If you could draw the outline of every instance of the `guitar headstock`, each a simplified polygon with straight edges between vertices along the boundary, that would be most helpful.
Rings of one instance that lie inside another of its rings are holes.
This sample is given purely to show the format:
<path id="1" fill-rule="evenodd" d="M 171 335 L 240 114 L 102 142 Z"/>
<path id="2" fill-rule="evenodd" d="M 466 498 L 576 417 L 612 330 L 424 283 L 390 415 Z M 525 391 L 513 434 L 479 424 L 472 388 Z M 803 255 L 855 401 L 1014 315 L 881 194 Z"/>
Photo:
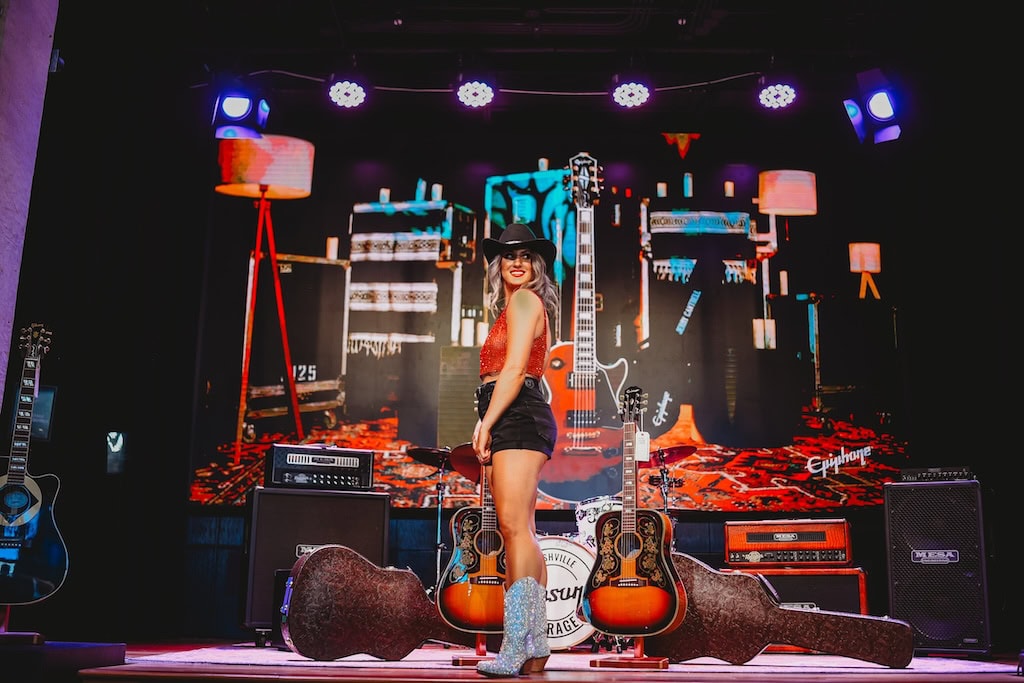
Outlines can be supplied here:
<path id="1" fill-rule="evenodd" d="M 648 401 L 648 396 L 638 386 L 630 386 L 624 391 L 621 402 L 621 409 L 623 422 L 639 422 Z"/>
<path id="2" fill-rule="evenodd" d="M 41 323 L 33 323 L 26 327 L 21 329 L 19 339 L 19 348 L 25 352 L 26 359 L 39 359 L 49 351 L 51 341 L 52 337 L 52 333 Z"/>
<path id="3" fill-rule="evenodd" d="M 601 169 L 594 158 L 585 152 L 581 152 L 570 159 L 569 166 L 569 175 L 566 179 L 573 197 L 573 201 L 577 208 L 585 209 L 597 204 L 603 181 L 601 177 Z"/>

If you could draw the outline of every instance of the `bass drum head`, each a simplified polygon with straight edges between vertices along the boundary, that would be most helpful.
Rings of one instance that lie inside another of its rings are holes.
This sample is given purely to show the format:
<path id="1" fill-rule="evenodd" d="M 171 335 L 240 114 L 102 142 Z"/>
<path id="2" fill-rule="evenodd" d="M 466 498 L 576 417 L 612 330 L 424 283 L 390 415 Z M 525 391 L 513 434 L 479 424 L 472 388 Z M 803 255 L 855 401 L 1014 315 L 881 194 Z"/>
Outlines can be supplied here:
<path id="1" fill-rule="evenodd" d="M 584 642 L 595 633 L 594 627 L 578 618 L 577 610 L 582 597 L 583 587 L 588 579 L 597 554 L 576 541 L 560 536 L 544 536 L 539 539 L 547 569 L 547 598 L 548 642 L 552 650 L 568 649 Z"/>

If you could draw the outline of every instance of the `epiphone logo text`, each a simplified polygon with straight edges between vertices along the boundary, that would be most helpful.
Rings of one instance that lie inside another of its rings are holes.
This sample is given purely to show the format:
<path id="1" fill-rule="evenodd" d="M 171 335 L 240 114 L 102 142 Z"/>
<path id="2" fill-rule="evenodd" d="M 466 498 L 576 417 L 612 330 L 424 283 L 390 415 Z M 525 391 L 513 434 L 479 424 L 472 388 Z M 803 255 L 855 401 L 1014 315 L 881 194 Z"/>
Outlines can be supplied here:
<path id="1" fill-rule="evenodd" d="M 839 454 L 824 458 L 813 456 L 808 459 L 806 467 L 808 471 L 824 478 L 830 473 L 837 474 L 841 466 L 853 462 L 858 462 L 863 468 L 866 464 L 866 460 L 871 456 L 871 446 L 850 451 L 842 447 Z"/>

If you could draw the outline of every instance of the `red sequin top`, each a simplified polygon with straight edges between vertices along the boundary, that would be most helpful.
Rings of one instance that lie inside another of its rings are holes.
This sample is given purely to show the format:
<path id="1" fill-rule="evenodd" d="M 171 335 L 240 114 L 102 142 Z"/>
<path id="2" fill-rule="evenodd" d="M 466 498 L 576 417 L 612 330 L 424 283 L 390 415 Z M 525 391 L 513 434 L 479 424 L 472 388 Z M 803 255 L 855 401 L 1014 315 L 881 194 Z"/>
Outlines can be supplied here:
<path id="1" fill-rule="evenodd" d="M 505 364 L 507 353 L 507 307 L 500 312 L 481 348 L 480 357 L 480 379 L 499 372 Z M 526 370 L 527 374 L 536 378 L 542 377 L 544 370 L 544 363 L 547 352 L 547 314 L 544 318 L 544 330 L 542 334 L 534 339 L 531 349 Z"/>

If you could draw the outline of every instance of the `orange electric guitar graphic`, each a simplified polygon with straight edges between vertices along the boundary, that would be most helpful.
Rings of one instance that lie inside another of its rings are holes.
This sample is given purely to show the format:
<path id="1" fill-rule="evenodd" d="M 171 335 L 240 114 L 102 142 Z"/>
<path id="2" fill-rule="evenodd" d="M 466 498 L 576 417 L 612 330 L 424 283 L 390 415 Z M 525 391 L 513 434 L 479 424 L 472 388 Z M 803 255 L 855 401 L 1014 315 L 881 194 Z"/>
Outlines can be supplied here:
<path id="1" fill-rule="evenodd" d="M 664 512 L 651 509 L 636 509 L 636 458 L 637 424 L 645 400 L 639 387 L 632 386 L 625 390 L 623 401 L 623 470 L 622 511 L 606 511 L 598 517 L 596 529 L 597 557 L 584 587 L 578 614 L 602 633 L 619 636 L 641 637 L 670 631 L 678 627 L 685 617 L 687 600 L 685 588 L 677 573 L 671 557 L 672 537 L 672 522 Z"/>
<path id="2" fill-rule="evenodd" d="M 544 379 L 559 432 L 552 458 L 543 469 L 540 489 L 546 494 L 563 500 L 578 501 L 594 497 L 619 493 L 621 482 L 621 425 L 618 420 L 618 399 L 628 371 L 626 359 L 622 358 L 609 367 L 596 360 L 596 320 L 597 304 L 594 267 L 594 207 L 602 183 L 596 159 L 582 152 L 570 159 L 569 179 L 576 209 L 576 258 L 572 341 L 556 343 L 551 349 Z"/>
<path id="3" fill-rule="evenodd" d="M 477 633 L 502 633 L 503 629 L 504 586 L 506 575 L 504 540 L 498 528 L 495 509 L 485 473 L 482 467 L 480 471 L 481 507 L 461 507 L 452 516 L 451 529 L 454 546 L 453 554 L 439 582 L 437 594 L 437 607 L 444 621 L 455 629 Z"/>

